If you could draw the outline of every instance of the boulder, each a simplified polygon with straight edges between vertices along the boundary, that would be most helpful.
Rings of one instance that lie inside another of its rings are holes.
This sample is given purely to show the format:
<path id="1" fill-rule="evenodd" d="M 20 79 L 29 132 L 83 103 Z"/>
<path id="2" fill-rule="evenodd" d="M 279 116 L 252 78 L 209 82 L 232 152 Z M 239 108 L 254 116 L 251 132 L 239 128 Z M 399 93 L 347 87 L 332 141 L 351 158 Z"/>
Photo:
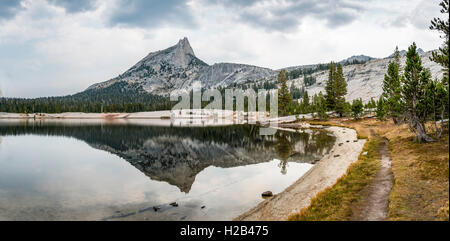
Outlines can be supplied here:
<path id="1" fill-rule="evenodd" d="M 262 197 L 272 197 L 273 195 L 274 194 L 270 191 L 265 191 L 267 192 L 263 192 L 262 195 L 261 193 Z"/>

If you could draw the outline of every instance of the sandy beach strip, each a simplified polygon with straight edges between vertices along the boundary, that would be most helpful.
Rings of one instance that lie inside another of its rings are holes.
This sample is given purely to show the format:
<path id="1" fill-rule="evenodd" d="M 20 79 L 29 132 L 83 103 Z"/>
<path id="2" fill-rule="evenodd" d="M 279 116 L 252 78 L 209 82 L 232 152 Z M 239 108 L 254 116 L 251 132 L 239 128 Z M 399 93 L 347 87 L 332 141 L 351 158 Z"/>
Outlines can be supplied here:
<path id="1" fill-rule="evenodd" d="M 321 191 L 335 184 L 338 179 L 344 175 L 351 164 L 357 161 L 359 155 L 362 150 L 365 143 L 365 139 L 357 139 L 357 134 L 355 130 L 341 127 L 327 127 L 323 129 L 330 131 L 336 138 L 336 142 L 331 151 L 316 164 L 309 171 L 293 184 L 277 195 L 260 203 L 260 204 L 237 217 L 233 220 L 246 221 L 278 221 L 287 220 L 289 216 L 298 213 L 304 208 L 308 207 L 312 199 Z"/>

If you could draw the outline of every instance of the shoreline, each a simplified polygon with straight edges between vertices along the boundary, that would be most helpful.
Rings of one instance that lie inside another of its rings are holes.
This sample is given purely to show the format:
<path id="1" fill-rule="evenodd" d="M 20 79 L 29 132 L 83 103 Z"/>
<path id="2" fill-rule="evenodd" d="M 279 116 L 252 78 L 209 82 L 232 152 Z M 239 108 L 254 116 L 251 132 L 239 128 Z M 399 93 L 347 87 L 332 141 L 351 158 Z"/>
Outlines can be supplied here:
<path id="1" fill-rule="evenodd" d="M 71 112 L 55 113 L 18 113 L 0 112 L 0 119 L 167 119 L 174 118 L 181 119 L 185 118 L 202 119 L 209 119 L 213 118 L 224 119 L 241 119 L 245 118 L 257 121 L 275 121 L 281 123 L 287 123 L 295 121 L 298 119 L 311 119 L 313 118 L 311 114 L 302 114 L 297 116 L 293 115 L 280 117 L 281 116 L 270 117 L 267 112 L 246 112 L 226 110 L 210 109 L 187 109 L 185 110 L 167 110 L 143 112 L 138 112 L 128 113 L 122 112 L 100 113 Z"/>
<path id="2" fill-rule="evenodd" d="M 32 113 L 28 114 L 20 113 L 6 113 L 4 112 L 0 113 L 0 119 L 163 119 L 170 118 L 172 112 L 168 111 L 154 111 L 152 112 L 147 112 L 125 113 L 93 113 L 73 112 L 57 113 L 53 114 L 45 113 Z"/>
<path id="3" fill-rule="evenodd" d="M 233 219 L 235 221 L 283 221 L 288 219 L 288 217 L 299 212 L 310 205 L 312 198 L 316 197 L 318 193 L 335 184 L 339 178 L 346 174 L 348 167 L 353 163 L 357 161 L 366 141 L 365 139 L 358 139 L 356 130 L 348 128 L 332 126 L 323 128 L 331 132 L 336 138 L 336 142 L 331 151 L 325 156 L 306 173 L 295 182 L 280 193 L 275 195 L 271 198 L 261 202 L 261 203 Z"/>
<path id="4" fill-rule="evenodd" d="M 301 118 L 304 119 L 310 119 L 308 115 L 304 115 L 299 118 L 293 116 L 279 117 L 271 120 L 279 123 L 278 129 L 318 128 L 328 131 L 336 137 L 336 142 L 330 152 L 326 155 L 306 173 L 283 191 L 275 195 L 271 198 L 263 201 L 254 207 L 241 214 L 233 219 L 241 221 L 248 220 L 260 221 L 271 220 L 275 221 L 287 220 L 289 216 L 298 213 L 304 208 L 309 206 L 312 198 L 316 197 L 318 193 L 335 184 L 339 178 L 346 174 L 348 167 L 353 163 L 357 161 L 366 141 L 365 139 L 359 139 L 356 130 L 343 127 L 312 125 L 306 122 L 291 123 Z M 171 111 L 156 111 L 154 112 L 120 113 L 75 113 L 75 112 L 55 114 L 28 114 L 0 113 L 0 120 L 66 120 L 82 120 L 89 119 L 93 121 L 97 120 L 126 121 L 152 120 L 155 121 L 170 121 L 171 117 Z M 211 112 L 193 113 L 191 112 L 186 115 L 179 115 L 175 118 L 181 123 L 175 124 L 181 126 L 184 118 L 191 119 L 190 125 L 206 126 L 205 119 L 214 119 Z M 225 119 L 219 118 L 221 120 L 229 119 L 232 121 L 227 125 L 234 124 L 239 124 L 232 120 L 236 118 L 235 112 L 221 112 L 226 115 Z M 193 123 L 191 118 L 198 119 L 202 123 Z M 160 125 L 163 123 L 155 123 Z"/>

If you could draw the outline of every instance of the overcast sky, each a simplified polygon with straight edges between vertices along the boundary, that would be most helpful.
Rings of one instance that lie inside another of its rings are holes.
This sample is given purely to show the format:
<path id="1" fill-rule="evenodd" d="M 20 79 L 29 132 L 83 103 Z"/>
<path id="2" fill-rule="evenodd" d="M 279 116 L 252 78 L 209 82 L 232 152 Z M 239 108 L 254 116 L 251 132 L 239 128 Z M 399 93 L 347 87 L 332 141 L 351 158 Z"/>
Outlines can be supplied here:
<path id="1" fill-rule="evenodd" d="M 0 0 L 0 95 L 11 97 L 34 97 L 72 94 L 83 90 L 92 84 L 110 79 L 122 73 L 150 52 L 166 48 L 175 44 L 183 37 L 188 37 L 195 54 L 206 63 L 229 62 L 249 64 L 276 69 L 289 66 L 337 61 L 355 55 L 363 54 L 375 57 L 384 57 L 391 54 L 397 44 L 400 49 L 405 49 L 414 41 L 425 51 L 436 49 L 442 42 L 438 34 L 428 29 L 430 20 L 440 14 L 439 0 L 305 0 L 301 1 L 255 0 L 167 0 L 163 1 L 141 0 Z"/>

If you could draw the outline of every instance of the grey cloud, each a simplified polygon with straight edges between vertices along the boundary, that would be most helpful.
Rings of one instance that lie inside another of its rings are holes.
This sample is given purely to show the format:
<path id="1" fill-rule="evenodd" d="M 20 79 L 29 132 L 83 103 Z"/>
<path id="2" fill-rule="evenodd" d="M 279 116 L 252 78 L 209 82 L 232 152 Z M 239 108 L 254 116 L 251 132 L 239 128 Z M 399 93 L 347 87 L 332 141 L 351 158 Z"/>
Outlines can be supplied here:
<path id="1" fill-rule="evenodd" d="M 410 15 L 408 20 L 417 28 L 420 29 L 428 29 L 430 25 L 431 19 L 432 18 L 439 15 L 440 13 L 440 6 L 438 5 L 440 1 L 435 1 L 437 0 L 432 1 L 428 0 L 422 0 L 416 7 L 412 12 Z"/>
<path id="2" fill-rule="evenodd" d="M 157 27 L 166 24 L 175 24 L 187 27 L 191 27 L 195 26 L 195 22 L 190 12 L 185 0 L 168 0 L 164 1 L 154 0 L 118 0 L 116 8 L 112 11 L 108 21 L 110 25 L 129 26 L 134 27 Z"/>
<path id="3" fill-rule="evenodd" d="M 354 14 L 350 13 L 336 11 L 336 12 L 328 14 L 327 17 L 327 24 L 329 27 L 338 26 L 342 26 L 351 23 L 356 17 Z"/>
<path id="4" fill-rule="evenodd" d="M 217 4 L 221 4 L 225 6 L 250 6 L 254 4 L 254 3 L 261 2 L 261 0 L 213 0 L 211 1 L 207 1 L 210 3 Z"/>
<path id="5" fill-rule="evenodd" d="M 390 26 L 397 27 L 401 28 L 406 26 L 411 25 L 418 29 L 428 29 L 430 25 L 431 19 L 436 16 L 439 16 L 440 12 L 439 0 L 423 0 L 418 3 L 412 11 L 405 12 L 394 18 L 390 22 Z"/>
<path id="6" fill-rule="evenodd" d="M 306 0 L 302 1 L 288 0 L 284 2 L 288 4 L 278 4 L 274 5 L 269 1 L 263 1 L 249 0 L 245 1 L 233 0 L 215 0 L 213 4 L 219 4 L 236 12 L 241 20 L 245 23 L 260 27 L 270 31 L 274 30 L 279 31 L 285 31 L 296 27 L 300 25 L 305 17 L 311 17 L 325 20 L 328 27 L 337 27 L 348 24 L 357 18 L 360 12 L 365 10 L 360 1 L 346 0 L 330 0 L 326 1 L 320 0 Z"/>
<path id="7" fill-rule="evenodd" d="M 78 1 L 70 0 L 47 0 L 48 3 L 53 5 L 58 6 L 65 8 L 68 13 L 73 13 L 91 10 L 95 8 L 96 0 L 76 0 Z M 0 3 L 0 19 L 8 19 L 14 16 L 19 11 L 25 9 L 21 5 L 21 0 L 2 0 Z"/>
<path id="8" fill-rule="evenodd" d="M 71 13 L 81 12 L 90 10 L 95 9 L 96 0 L 75 0 L 77 1 L 71 0 L 48 0 L 49 3 L 58 6 L 62 7 L 66 9 L 66 12 Z"/>
<path id="9" fill-rule="evenodd" d="M 0 20 L 3 19 L 7 19 L 13 17 L 21 8 L 20 1 L 18 0 L 2 0 L 0 4 Z"/>

